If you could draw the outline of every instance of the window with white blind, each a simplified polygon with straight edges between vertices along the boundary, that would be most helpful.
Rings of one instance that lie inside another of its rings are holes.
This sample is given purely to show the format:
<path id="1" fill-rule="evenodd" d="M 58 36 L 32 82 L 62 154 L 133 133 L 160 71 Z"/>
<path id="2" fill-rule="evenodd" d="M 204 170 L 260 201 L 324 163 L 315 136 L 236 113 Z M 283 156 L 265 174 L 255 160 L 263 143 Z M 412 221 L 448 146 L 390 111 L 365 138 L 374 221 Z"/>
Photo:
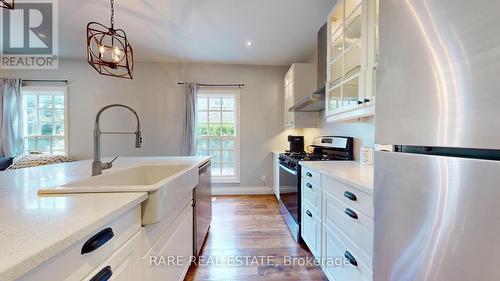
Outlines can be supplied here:
<path id="1" fill-rule="evenodd" d="M 202 156 L 212 156 L 212 176 L 214 182 L 220 182 L 235 183 L 239 182 L 239 158 L 240 154 L 239 147 L 239 91 L 200 90 L 198 94 L 197 103 L 197 122 L 196 126 L 197 138 L 197 155 Z"/>
<path id="2" fill-rule="evenodd" d="M 68 151 L 67 128 L 67 92 L 66 87 L 43 87 L 27 86 L 22 88 L 23 126 L 23 133 L 25 154 L 35 153 L 43 153 L 55 155 L 66 155 Z"/>

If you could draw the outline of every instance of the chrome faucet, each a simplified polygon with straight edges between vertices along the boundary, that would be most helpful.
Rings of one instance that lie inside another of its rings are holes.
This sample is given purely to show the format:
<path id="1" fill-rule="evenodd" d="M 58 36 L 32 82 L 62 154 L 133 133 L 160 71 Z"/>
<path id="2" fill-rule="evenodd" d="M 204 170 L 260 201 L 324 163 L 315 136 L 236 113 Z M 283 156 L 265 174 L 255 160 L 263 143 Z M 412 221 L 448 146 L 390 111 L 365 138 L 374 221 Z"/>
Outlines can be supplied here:
<path id="1" fill-rule="evenodd" d="M 120 104 L 112 104 L 102 108 L 97 114 L 95 122 L 94 137 L 94 160 L 92 164 L 92 176 L 101 175 L 103 170 L 112 168 L 114 160 L 116 160 L 116 158 L 112 161 L 108 163 L 102 163 L 100 159 L 100 139 L 102 134 L 117 135 L 127 135 L 125 134 L 135 135 L 135 148 L 141 148 L 142 140 L 139 118 L 135 110 L 128 106 Z M 100 117 L 103 112 L 108 109 L 113 107 L 120 107 L 125 108 L 131 111 L 135 115 L 137 122 L 137 127 L 135 132 L 100 132 Z"/>

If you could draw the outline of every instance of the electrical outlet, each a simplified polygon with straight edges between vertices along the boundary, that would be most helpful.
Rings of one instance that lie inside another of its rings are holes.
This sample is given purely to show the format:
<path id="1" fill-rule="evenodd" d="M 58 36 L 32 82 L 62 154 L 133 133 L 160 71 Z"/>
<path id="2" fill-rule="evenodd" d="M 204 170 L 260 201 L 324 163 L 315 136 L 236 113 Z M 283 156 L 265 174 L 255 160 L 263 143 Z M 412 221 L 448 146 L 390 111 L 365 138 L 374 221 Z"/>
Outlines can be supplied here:
<path id="1" fill-rule="evenodd" d="M 262 183 L 267 184 L 267 179 L 266 175 L 262 175 L 261 178 Z"/>

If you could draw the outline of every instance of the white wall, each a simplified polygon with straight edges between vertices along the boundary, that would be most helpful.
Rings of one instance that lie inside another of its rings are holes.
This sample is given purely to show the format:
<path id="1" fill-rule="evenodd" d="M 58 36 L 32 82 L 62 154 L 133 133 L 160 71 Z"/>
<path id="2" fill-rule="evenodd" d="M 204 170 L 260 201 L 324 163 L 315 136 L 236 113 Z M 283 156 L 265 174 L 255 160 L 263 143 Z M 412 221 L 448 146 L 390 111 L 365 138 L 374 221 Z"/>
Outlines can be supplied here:
<path id="1" fill-rule="evenodd" d="M 141 119 L 144 141 L 143 148 L 137 151 L 134 147 L 134 139 L 129 136 L 104 136 L 102 143 L 102 156 L 126 156 L 143 155 L 148 156 L 179 155 L 181 151 L 182 135 L 182 125 L 184 114 L 184 87 L 176 85 L 178 81 L 217 83 L 245 83 L 246 87 L 241 92 L 241 186 L 248 187 L 272 185 L 272 164 L 270 150 L 283 147 L 286 134 L 283 131 L 283 77 L 288 68 L 284 67 L 227 65 L 138 63 L 135 65 L 134 80 L 103 77 L 97 74 L 86 62 L 74 60 L 61 61 L 59 70 L 27 71 L 11 71 L 1 70 L 0 77 L 31 79 L 69 79 L 69 114 L 70 154 L 79 159 L 88 159 L 92 157 L 93 145 L 92 131 L 96 112 L 103 106 L 113 103 L 122 103 L 130 106 L 137 111 Z M 134 119 L 125 111 L 118 109 L 102 114 L 102 129 L 125 130 L 133 130 L 135 126 Z M 261 181 L 263 175 L 266 176 L 266 183 Z"/>

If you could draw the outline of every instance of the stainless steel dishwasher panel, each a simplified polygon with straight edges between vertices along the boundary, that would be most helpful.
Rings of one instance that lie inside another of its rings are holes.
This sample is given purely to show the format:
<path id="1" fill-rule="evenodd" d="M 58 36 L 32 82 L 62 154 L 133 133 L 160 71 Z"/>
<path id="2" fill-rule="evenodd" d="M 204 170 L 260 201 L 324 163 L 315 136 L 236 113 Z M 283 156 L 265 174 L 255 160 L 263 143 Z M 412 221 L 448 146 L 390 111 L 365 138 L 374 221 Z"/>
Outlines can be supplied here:
<path id="1" fill-rule="evenodd" d="M 193 212 L 194 216 L 194 240 L 194 256 L 199 256 L 201 250 L 203 246 L 206 237 L 208 233 L 212 218 L 212 193 L 211 170 L 211 163 L 208 162 L 199 167 L 199 185 L 193 190 L 193 202 L 194 208 Z"/>

